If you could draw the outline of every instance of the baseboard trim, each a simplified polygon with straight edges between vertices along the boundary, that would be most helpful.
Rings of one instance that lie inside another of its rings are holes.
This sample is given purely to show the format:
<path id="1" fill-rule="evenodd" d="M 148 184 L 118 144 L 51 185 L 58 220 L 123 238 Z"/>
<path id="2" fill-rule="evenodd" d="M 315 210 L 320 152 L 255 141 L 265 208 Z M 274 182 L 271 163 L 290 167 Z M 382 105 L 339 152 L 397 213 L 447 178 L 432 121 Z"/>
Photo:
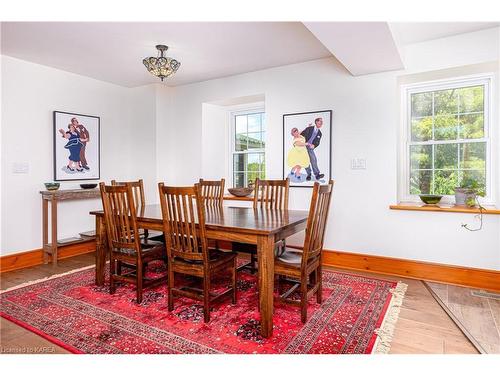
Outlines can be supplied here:
<path id="1" fill-rule="evenodd" d="M 500 292 L 500 271 L 474 268 L 427 262 L 363 254 L 331 250 L 324 250 L 322 263 L 327 266 L 358 271 L 365 271 L 380 274 L 405 277 L 406 278 L 438 282 L 493 291 Z"/>
<path id="2" fill-rule="evenodd" d="M 19 253 L 9 254 L 0 257 L 0 273 L 6 272 L 43 264 L 43 249 L 36 249 Z M 86 242 L 78 243 L 61 247 L 58 251 L 58 260 L 67 258 L 95 251 L 96 247 L 95 241 L 88 241 Z"/>
<path id="3" fill-rule="evenodd" d="M 482 269 L 403 259 L 333 250 L 323 250 L 323 265 L 338 268 L 356 271 L 364 271 L 379 274 L 398 276 L 413 279 L 431 281 L 488 290 L 500 293 L 500 271 Z M 0 257 L 0 273 L 43 264 L 43 253 L 41 249 L 37 249 L 26 252 L 11 254 Z M 67 246 L 59 250 L 59 259 L 67 258 L 78 255 L 95 251 L 95 241 Z M 219 241 L 219 246 L 224 249 L 231 249 L 231 242 Z M 302 247 L 288 245 L 287 246 L 300 249 Z"/>

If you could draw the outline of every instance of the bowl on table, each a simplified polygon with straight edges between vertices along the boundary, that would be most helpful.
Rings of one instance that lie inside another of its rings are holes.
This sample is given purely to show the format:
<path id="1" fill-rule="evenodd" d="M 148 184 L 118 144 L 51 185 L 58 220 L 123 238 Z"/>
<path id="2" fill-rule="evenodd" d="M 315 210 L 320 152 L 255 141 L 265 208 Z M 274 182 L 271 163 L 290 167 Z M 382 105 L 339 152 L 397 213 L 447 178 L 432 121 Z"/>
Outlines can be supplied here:
<path id="1" fill-rule="evenodd" d="M 253 192 L 254 188 L 242 187 L 238 188 L 228 188 L 229 193 L 235 196 L 240 197 L 244 197 L 248 196 Z"/>
<path id="2" fill-rule="evenodd" d="M 80 184 L 80 187 L 83 189 L 92 189 L 98 186 L 96 185 L 98 184 L 93 183 L 91 184 Z"/>
<path id="3" fill-rule="evenodd" d="M 60 186 L 60 183 L 51 182 L 49 183 L 44 183 L 45 186 L 47 190 L 51 191 L 58 190 Z"/>
<path id="4" fill-rule="evenodd" d="M 420 194 L 422 195 L 419 195 L 420 199 L 426 204 L 435 204 L 439 203 L 443 196 L 441 195 L 424 194 Z"/>

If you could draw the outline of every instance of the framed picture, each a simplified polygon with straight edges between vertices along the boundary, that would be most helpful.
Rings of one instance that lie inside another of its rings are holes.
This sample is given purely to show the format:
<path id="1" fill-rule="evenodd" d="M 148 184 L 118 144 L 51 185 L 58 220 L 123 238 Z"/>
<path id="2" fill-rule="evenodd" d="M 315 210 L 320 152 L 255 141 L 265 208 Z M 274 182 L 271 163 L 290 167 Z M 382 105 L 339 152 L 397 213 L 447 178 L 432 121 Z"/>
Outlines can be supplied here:
<path id="1" fill-rule="evenodd" d="M 289 178 L 290 182 L 290 186 L 299 187 L 312 187 L 316 181 L 323 184 L 328 182 L 331 177 L 331 138 L 332 110 L 287 114 L 283 114 L 283 178 Z"/>
<path id="2" fill-rule="evenodd" d="M 100 178 L 100 118 L 95 116 L 85 115 L 73 113 L 53 111 L 54 163 L 54 181 L 83 180 L 94 180 Z"/>

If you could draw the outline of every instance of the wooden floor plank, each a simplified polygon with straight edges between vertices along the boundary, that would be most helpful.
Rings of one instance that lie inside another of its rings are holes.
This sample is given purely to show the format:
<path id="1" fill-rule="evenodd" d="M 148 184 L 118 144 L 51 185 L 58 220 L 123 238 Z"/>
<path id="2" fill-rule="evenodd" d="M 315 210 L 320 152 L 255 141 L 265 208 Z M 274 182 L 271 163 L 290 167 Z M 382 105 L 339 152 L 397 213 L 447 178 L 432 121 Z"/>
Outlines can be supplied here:
<path id="1" fill-rule="evenodd" d="M 407 330 L 399 328 L 395 332 L 392 342 L 391 352 L 400 352 L 402 344 L 403 349 L 408 348 L 412 348 L 412 352 L 407 354 L 418 353 L 427 354 L 425 353 L 444 354 L 444 339 L 439 337 L 435 337 L 419 333 L 418 333 L 413 329 Z M 399 327 L 400 322 L 398 322 Z"/>

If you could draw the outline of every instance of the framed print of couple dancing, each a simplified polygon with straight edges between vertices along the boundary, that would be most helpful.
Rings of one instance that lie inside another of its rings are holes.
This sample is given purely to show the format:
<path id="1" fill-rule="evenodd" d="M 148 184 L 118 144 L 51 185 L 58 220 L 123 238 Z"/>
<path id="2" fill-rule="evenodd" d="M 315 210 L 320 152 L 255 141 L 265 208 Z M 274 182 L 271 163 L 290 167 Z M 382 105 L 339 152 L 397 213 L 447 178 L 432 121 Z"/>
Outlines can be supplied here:
<path id="1" fill-rule="evenodd" d="M 95 116 L 77 114 L 73 113 L 54 111 L 53 114 L 54 125 L 53 129 L 54 161 L 54 181 L 82 180 L 94 180 L 100 178 L 100 118 Z"/>
<path id="2" fill-rule="evenodd" d="M 289 178 L 290 182 L 290 186 L 301 187 L 312 187 L 317 180 L 322 184 L 327 183 L 331 177 L 331 140 L 332 110 L 287 114 L 283 114 L 283 178 Z"/>

